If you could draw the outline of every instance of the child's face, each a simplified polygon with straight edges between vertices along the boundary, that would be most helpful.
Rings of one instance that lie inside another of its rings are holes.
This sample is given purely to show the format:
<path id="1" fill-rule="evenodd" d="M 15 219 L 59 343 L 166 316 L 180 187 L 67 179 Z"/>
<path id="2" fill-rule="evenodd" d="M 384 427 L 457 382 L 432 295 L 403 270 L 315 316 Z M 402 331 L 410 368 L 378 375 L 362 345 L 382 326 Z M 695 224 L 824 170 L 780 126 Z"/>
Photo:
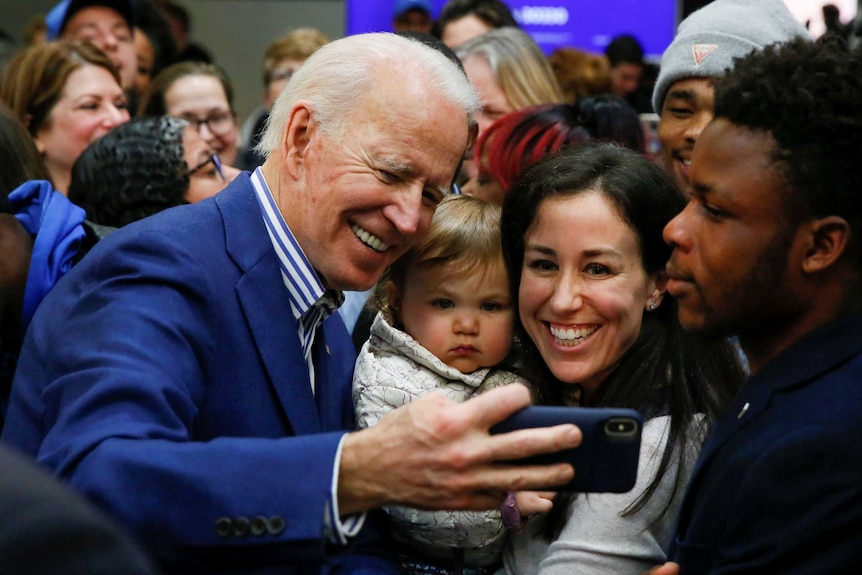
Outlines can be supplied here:
<path id="1" fill-rule="evenodd" d="M 478 369 L 495 365 L 506 357 L 512 342 L 513 316 L 505 267 L 501 260 L 484 270 L 479 267 L 466 267 L 460 263 L 412 269 L 400 294 L 393 284 L 388 285 L 390 302 L 398 308 L 405 331 L 446 364 L 464 373 L 470 373 Z"/>

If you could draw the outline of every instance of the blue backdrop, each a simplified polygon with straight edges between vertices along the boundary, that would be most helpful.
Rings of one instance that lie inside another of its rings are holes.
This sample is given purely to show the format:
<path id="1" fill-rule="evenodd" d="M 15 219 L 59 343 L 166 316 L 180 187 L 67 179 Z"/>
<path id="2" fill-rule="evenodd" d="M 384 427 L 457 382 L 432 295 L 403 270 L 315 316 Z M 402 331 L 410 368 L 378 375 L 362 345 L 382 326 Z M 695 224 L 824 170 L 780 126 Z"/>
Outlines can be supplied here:
<path id="1" fill-rule="evenodd" d="M 603 52 L 606 45 L 614 36 L 624 33 L 634 34 L 641 42 L 648 57 L 658 59 L 673 38 L 678 17 L 678 0 L 508 0 L 516 19 L 548 54 L 559 46 L 571 46 L 595 52 Z M 394 0 L 346 0 L 346 34 L 378 31 L 391 31 L 393 14 Z M 435 18 L 447 0 L 432 0 L 435 6 Z"/>

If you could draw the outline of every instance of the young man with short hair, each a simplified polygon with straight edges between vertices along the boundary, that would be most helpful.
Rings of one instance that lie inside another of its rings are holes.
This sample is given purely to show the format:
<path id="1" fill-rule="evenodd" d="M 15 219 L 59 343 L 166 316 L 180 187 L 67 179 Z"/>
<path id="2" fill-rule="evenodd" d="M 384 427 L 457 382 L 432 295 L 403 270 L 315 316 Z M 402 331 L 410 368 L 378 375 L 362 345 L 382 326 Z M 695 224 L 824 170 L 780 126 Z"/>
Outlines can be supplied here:
<path id="1" fill-rule="evenodd" d="M 683 188 L 687 187 L 692 154 L 696 140 L 704 127 L 713 118 L 713 80 L 720 77 L 733 66 L 734 58 L 742 57 L 769 44 L 788 41 L 798 37 L 810 38 L 805 27 L 794 18 L 782 0 L 714 0 L 713 2 L 689 15 L 680 25 L 673 41 L 663 54 L 660 70 L 653 93 L 653 108 L 660 117 L 658 133 L 662 157 L 666 168 Z"/>
<path id="2" fill-rule="evenodd" d="M 653 574 L 857 574 L 862 553 L 862 272 L 862 204 L 858 200 L 858 184 L 862 175 L 862 55 L 837 41 L 814 43 L 797 40 L 785 45 L 768 47 L 741 60 L 715 90 L 715 119 L 704 129 L 695 148 L 691 168 L 692 198 L 685 209 L 665 228 L 665 238 L 674 248 L 667 268 L 669 293 L 678 300 L 680 321 L 688 329 L 737 336 L 750 364 L 751 375 L 708 438 L 689 483 L 670 556 L 675 563 L 654 569 Z"/>

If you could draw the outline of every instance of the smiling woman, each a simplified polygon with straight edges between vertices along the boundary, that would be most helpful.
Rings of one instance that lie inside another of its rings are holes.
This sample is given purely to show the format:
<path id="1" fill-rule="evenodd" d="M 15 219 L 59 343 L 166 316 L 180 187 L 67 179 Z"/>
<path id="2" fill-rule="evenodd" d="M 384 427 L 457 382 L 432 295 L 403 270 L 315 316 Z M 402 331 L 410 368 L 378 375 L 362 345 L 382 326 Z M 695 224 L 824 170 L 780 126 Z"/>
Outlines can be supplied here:
<path id="1" fill-rule="evenodd" d="M 0 84 L 0 97 L 26 127 L 33 138 L 49 172 L 55 189 L 65 194 L 68 188 L 73 163 L 89 144 L 129 118 L 126 102 L 118 73 L 112 62 L 102 51 L 90 44 L 77 41 L 58 41 L 31 47 L 21 52 L 8 64 Z"/>
<path id="2" fill-rule="evenodd" d="M 525 530 L 514 537 L 505 557 L 507 574 L 537 573 L 541 562 L 542 573 L 636 573 L 665 560 L 675 516 L 704 433 L 741 381 L 743 375 L 731 346 L 723 339 L 698 338 L 682 332 L 674 301 L 665 295 L 665 264 L 670 252 L 662 237 L 663 226 L 684 206 L 683 196 L 663 170 L 632 150 L 606 143 L 592 143 L 552 156 L 525 172 L 505 199 L 502 221 L 503 250 L 519 312 L 519 327 L 529 370 L 537 374 L 536 395 L 539 403 L 633 408 L 642 412 L 646 420 L 636 487 L 627 495 L 602 494 L 576 498 L 557 496 L 552 512 L 529 521 Z"/>

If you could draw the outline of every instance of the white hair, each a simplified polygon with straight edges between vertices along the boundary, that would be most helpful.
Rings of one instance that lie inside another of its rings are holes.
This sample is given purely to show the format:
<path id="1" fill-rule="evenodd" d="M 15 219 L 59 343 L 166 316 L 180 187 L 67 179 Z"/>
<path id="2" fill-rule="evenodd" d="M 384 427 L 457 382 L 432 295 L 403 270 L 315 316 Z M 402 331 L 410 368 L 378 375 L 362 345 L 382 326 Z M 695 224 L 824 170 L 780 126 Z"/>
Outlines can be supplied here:
<path id="1" fill-rule="evenodd" d="M 297 71 L 275 102 L 257 151 L 266 156 L 282 145 L 288 117 L 294 104 L 302 99 L 310 102 L 314 116 L 323 131 L 330 136 L 341 135 L 352 117 L 352 110 L 377 74 L 384 73 L 392 74 L 396 79 L 420 75 L 429 87 L 435 87 L 448 100 L 463 109 L 471 126 L 475 123 L 481 104 L 476 92 L 460 68 L 440 52 L 416 40 L 390 33 L 372 33 L 349 36 L 332 42 L 320 48 L 309 57 Z"/>

